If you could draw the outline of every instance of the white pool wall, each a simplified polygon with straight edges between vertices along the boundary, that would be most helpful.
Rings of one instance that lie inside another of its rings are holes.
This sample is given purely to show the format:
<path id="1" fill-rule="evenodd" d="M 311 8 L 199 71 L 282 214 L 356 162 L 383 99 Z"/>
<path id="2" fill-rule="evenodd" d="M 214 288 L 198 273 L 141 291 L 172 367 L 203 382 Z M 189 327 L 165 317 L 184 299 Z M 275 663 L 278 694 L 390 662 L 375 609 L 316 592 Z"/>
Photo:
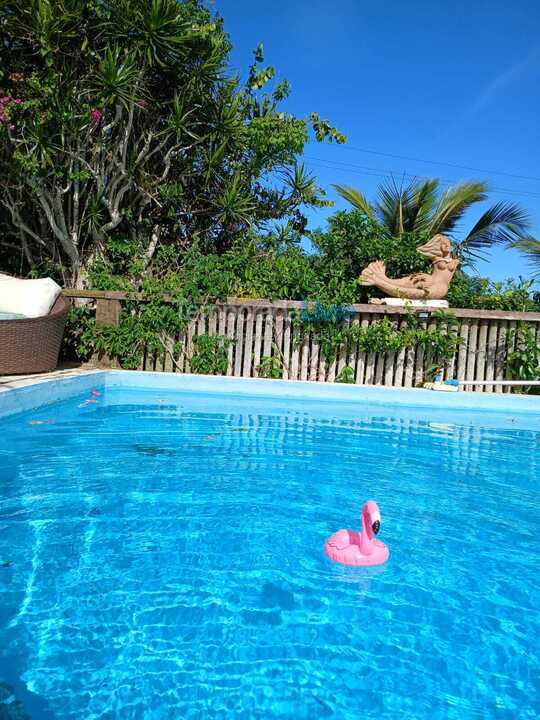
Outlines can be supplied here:
<path id="1" fill-rule="evenodd" d="M 278 398 L 285 399 L 289 398 L 375 405 L 389 407 L 398 406 L 491 412 L 540 413 L 540 396 L 470 392 L 445 393 L 427 390 L 312 382 L 195 375 L 159 372 L 112 370 L 85 373 L 65 378 L 54 377 L 47 381 L 42 378 L 32 384 L 10 388 L 9 383 L 0 388 L 0 417 L 37 408 L 61 401 L 95 387 L 105 390 L 105 401 L 107 388 L 143 388 L 148 390 L 195 393 L 241 397 Z"/>

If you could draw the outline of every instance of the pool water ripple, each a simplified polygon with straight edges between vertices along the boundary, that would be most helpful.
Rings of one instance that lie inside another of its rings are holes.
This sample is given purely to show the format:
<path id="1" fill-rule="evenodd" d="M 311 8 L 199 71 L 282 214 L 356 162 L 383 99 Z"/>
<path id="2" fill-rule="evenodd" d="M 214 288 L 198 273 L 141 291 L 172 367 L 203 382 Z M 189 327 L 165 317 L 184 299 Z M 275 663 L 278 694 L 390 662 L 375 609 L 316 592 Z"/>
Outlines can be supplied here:
<path id="1" fill-rule="evenodd" d="M 53 423 L 29 426 L 36 413 L 1 420 L 3 440 L 0 494 L 0 682 L 10 667 L 31 694 L 44 700 L 56 720 L 203 718 L 323 718 L 432 719 L 536 718 L 540 713 L 540 459 L 540 428 L 517 429 L 502 415 L 499 427 L 449 412 L 441 419 L 411 417 L 407 408 L 396 410 L 364 405 L 355 413 L 340 413 L 340 406 L 305 402 L 270 403 L 157 392 L 139 404 L 137 390 L 108 390 L 96 404 L 79 407 L 85 398 L 73 398 L 42 412 Z M 388 565 L 380 568 L 349 568 L 329 563 L 321 550 L 326 537 L 340 527 L 357 527 L 360 504 L 370 496 L 378 500 L 383 511 L 382 537 L 392 550 Z"/>

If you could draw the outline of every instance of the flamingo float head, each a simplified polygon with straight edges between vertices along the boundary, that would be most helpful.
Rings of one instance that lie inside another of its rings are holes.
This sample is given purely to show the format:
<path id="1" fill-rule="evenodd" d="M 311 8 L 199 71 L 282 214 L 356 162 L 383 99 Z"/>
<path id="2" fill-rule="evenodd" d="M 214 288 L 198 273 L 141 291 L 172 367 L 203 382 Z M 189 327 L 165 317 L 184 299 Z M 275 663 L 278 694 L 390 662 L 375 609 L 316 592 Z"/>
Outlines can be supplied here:
<path id="1" fill-rule="evenodd" d="M 364 544 L 365 548 L 369 547 L 375 535 L 380 531 L 381 521 L 381 516 L 379 508 L 375 501 L 369 500 L 363 506 L 361 515 L 362 535 L 366 538 L 368 542 Z"/>
<path id="2" fill-rule="evenodd" d="M 374 500 L 369 500 L 364 505 L 362 509 L 362 514 L 365 524 L 365 528 L 371 538 L 380 531 L 381 521 L 381 513 L 378 505 Z"/>

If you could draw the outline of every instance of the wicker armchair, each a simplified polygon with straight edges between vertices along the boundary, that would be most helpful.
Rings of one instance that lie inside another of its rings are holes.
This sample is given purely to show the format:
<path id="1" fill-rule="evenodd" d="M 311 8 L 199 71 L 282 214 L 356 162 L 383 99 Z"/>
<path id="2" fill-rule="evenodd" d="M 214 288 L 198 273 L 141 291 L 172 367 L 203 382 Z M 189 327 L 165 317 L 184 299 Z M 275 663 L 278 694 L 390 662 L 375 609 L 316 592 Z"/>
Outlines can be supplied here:
<path id="1" fill-rule="evenodd" d="M 57 365 L 59 352 L 69 306 L 64 297 L 60 294 L 47 316 L 9 320 L 0 320 L 0 375 L 40 373 L 53 370 Z"/>

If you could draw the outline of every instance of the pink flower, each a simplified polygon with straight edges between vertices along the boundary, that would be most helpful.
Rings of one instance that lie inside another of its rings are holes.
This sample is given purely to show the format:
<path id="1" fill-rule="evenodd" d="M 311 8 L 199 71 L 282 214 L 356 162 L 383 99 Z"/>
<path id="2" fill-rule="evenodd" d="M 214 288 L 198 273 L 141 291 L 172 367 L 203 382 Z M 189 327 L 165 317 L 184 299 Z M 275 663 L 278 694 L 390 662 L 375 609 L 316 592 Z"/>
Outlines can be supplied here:
<path id="1" fill-rule="evenodd" d="M 138 102 L 138 106 L 143 109 L 147 107 L 148 105 L 148 103 L 144 100 L 139 100 Z"/>
<path id="2" fill-rule="evenodd" d="M 19 105 L 23 102 L 22 101 L 20 98 L 16 98 L 14 102 L 15 102 L 15 104 Z"/>
<path id="3" fill-rule="evenodd" d="M 14 124 L 10 124 L 9 126 L 9 130 L 13 131 L 14 129 L 15 131 L 16 127 Z"/>
<path id="4" fill-rule="evenodd" d="M 97 109 L 93 109 L 90 114 L 91 119 L 96 125 L 100 122 L 102 115 L 101 111 Z"/>

